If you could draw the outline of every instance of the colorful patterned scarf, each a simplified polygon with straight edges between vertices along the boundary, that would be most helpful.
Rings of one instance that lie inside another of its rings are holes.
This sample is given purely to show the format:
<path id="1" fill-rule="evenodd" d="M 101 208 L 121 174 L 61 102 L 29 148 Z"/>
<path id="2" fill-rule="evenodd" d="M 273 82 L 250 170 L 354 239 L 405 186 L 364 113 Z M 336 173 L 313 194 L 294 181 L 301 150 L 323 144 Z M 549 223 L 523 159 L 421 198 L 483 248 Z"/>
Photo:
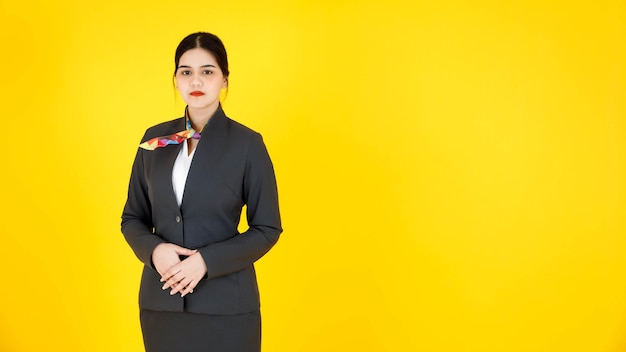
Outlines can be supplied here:
<path id="1" fill-rule="evenodd" d="M 139 147 L 146 150 L 154 150 L 158 148 L 164 147 L 168 145 L 176 145 L 191 138 L 196 139 L 200 139 L 202 131 L 197 132 L 192 128 L 190 118 L 189 119 L 187 108 L 185 110 L 186 130 L 167 136 L 156 137 L 149 140 L 140 144 Z"/>

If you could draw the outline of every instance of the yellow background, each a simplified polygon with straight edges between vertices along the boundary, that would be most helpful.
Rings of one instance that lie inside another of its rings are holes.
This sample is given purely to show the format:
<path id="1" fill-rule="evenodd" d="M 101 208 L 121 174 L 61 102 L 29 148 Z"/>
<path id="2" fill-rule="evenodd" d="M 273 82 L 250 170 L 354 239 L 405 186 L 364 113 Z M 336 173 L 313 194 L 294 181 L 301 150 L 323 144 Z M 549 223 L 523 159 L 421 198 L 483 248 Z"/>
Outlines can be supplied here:
<path id="1" fill-rule="evenodd" d="M 0 351 L 141 351 L 137 302 L 140 265 L 120 234 L 119 225 L 132 159 L 146 127 L 182 115 L 183 103 L 175 96 L 171 80 L 174 48 L 185 35 L 200 30 L 217 33 L 226 44 L 231 64 L 230 92 L 224 106 L 228 115 L 262 133 L 275 163 L 285 231 L 277 246 L 257 264 L 262 298 L 264 351 L 591 351 L 626 351 L 626 3 L 622 1 L 315 1 L 101 1 L 0 1 L 2 158 Z"/>

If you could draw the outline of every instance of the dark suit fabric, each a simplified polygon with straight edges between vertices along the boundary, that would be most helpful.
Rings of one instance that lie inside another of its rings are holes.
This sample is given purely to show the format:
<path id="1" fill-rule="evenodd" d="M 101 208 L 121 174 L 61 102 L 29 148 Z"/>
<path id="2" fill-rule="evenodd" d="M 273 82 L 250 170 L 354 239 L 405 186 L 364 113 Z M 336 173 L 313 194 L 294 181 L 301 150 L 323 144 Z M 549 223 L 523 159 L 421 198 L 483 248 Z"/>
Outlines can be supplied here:
<path id="1" fill-rule="evenodd" d="M 133 164 L 127 200 L 122 216 L 122 233 L 136 255 L 144 264 L 139 299 L 140 308 L 155 311 L 188 312 L 212 315 L 231 315 L 259 311 L 258 287 L 253 263 L 265 254 L 277 241 L 282 230 L 279 212 L 277 191 L 273 166 L 260 134 L 228 118 L 220 107 L 204 127 L 188 173 L 182 204 L 178 207 L 172 185 L 172 169 L 181 145 L 171 145 L 151 151 L 139 149 Z M 161 289 L 160 276 L 151 264 L 151 255 L 157 244 L 168 242 L 199 251 L 206 263 L 207 275 L 196 287 L 193 293 L 182 298 Z M 185 118 L 180 118 L 148 128 L 141 142 L 159 136 L 170 135 L 185 129 Z M 248 230 L 240 234 L 237 229 L 243 204 L 247 206 Z"/>
<path id="2" fill-rule="evenodd" d="M 259 311 L 232 315 L 211 315 L 188 313 L 141 310 L 141 322 L 145 348 L 149 352 L 260 352 L 261 322 Z"/>

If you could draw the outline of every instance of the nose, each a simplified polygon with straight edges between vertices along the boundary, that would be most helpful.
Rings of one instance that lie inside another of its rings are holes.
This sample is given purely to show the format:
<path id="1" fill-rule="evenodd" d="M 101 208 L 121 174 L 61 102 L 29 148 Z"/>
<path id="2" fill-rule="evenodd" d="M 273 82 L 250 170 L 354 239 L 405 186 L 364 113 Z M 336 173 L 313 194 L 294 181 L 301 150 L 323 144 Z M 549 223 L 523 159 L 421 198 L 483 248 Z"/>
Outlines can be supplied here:
<path id="1" fill-rule="evenodd" d="M 191 85 L 194 86 L 201 86 L 202 84 L 202 82 L 200 78 L 200 75 L 196 73 L 194 73 L 192 77 Z"/>

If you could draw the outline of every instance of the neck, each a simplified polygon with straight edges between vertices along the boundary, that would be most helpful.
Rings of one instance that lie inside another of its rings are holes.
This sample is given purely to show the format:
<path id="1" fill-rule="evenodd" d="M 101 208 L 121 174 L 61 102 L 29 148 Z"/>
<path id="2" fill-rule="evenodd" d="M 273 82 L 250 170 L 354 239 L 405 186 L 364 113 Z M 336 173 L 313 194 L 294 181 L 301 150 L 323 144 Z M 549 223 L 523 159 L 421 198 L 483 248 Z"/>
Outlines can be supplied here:
<path id="1" fill-rule="evenodd" d="M 196 131 L 201 131 L 211 117 L 216 112 L 218 107 L 219 107 L 219 103 L 215 105 L 203 108 L 196 108 L 188 107 L 187 110 L 188 115 L 191 122 L 192 128 Z"/>

